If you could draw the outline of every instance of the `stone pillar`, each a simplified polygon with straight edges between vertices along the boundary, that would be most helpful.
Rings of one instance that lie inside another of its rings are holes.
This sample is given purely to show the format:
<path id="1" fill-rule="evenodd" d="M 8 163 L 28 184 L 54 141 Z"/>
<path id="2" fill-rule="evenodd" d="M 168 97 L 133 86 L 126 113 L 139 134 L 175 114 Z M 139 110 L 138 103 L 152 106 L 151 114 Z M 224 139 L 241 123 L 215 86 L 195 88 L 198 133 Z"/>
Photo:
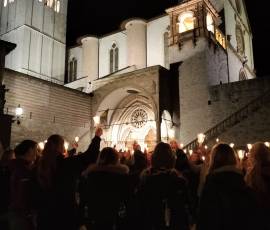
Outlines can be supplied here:
<path id="1" fill-rule="evenodd" d="M 97 79 L 99 74 L 99 48 L 99 41 L 97 37 L 92 36 L 89 36 L 81 38 L 79 42 L 82 44 L 82 74 L 85 78 L 87 75 L 88 82 L 92 82 L 92 81 Z"/>
<path id="2" fill-rule="evenodd" d="M 147 25 L 145 21 L 141 19 L 135 19 L 129 21 L 125 23 L 125 27 L 127 34 L 127 43 L 128 61 L 128 65 L 130 66 L 135 65 L 138 69 L 145 68 L 147 65 L 147 38 L 146 34 L 147 30 Z"/>

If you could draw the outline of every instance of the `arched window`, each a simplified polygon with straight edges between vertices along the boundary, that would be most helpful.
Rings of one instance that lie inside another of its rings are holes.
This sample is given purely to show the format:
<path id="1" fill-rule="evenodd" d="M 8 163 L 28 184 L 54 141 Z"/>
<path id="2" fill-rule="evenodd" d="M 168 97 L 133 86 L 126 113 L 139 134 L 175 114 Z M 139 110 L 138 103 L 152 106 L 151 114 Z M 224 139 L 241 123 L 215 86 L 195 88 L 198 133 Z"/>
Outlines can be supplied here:
<path id="1" fill-rule="evenodd" d="M 116 44 L 117 43 L 113 43 L 111 48 L 109 52 L 110 60 L 110 73 L 112 73 L 118 70 L 119 66 L 119 49 Z"/>
<path id="2" fill-rule="evenodd" d="M 195 26 L 195 22 L 194 13 L 191 11 L 187 11 L 189 12 L 185 12 L 179 15 L 178 20 L 179 29 L 179 33 L 181 33 L 191 30 L 193 30 Z"/>
<path id="3" fill-rule="evenodd" d="M 212 15 L 209 13 L 208 12 L 206 18 L 207 30 L 209 31 L 213 33 L 214 33 L 214 23 Z"/>
<path id="4" fill-rule="evenodd" d="M 54 8 L 55 12 L 59 13 L 60 11 L 60 1 L 59 0 L 55 0 L 55 3 Z"/>
<path id="5" fill-rule="evenodd" d="M 239 81 L 245 80 L 249 79 L 247 77 L 247 75 L 245 71 L 244 68 L 241 68 L 239 74 Z"/>
<path id="6" fill-rule="evenodd" d="M 76 80 L 77 78 L 77 62 L 76 58 L 72 58 L 72 59 L 69 63 L 68 79 L 68 82 L 72 82 Z"/>

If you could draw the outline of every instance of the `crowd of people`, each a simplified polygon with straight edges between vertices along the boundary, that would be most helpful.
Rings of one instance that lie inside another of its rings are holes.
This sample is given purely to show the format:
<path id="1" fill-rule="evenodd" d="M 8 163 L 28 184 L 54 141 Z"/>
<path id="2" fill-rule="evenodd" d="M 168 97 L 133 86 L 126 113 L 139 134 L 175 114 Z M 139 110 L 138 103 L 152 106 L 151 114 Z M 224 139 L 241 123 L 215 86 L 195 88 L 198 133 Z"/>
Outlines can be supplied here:
<path id="1" fill-rule="evenodd" d="M 255 143 L 244 159 L 239 159 L 233 148 L 224 143 L 218 143 L 211 149 L 207 151 L 198 149 L 190 156 L 181 149 L 176 141 L 168 143 L 159 142 L 151 155 L 141 151 L 140 147 L 135 141 L 133 147 L 134 153 L 117 152 L 115 148 L 105 147 L 100 152 L 100 143 L 103 129 L 97 128 L 95 135 L 85 153 L 76 154 L 76 148 L 65 154 L 64 139 L 59 135 L 53 135 L 48 138 L 43 150 L 38 149 L 38 144 L 32 140 L 24 140 L 12 150 L 4 151 L 1 158 L 0 165 L 0 230 L 77 230 L 81 229 L 94 230 L 189 230 L 193 229 L 202 230 L 270 230 L 270 223 L 268 219 L 270 213 L 270 149 L 263 143 Z"/>

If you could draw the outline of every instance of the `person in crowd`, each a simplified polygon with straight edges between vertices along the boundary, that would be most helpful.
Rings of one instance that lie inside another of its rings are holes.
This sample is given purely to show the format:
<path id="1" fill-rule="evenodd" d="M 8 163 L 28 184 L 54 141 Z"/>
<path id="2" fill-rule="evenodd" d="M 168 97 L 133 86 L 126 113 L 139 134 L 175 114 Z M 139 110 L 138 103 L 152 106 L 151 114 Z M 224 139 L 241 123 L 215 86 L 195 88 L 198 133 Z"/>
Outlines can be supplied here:
<path id="1" fill-rule="evenodd" d="M 10 200 L 10 182 L 9 184 L 10 178 L 10 173 L 9 166 L 11 162 L 11 161 L 15 159 L 15 154 L 13 150 L 8 150 L 4 151 L 0 160 L 0 209 L 0 229 L 8 229 L 8 208 Z"/>
<path id="2" fill-rule="evenodd" d="M 35 196 L 34 183 L 34 179 L 32 171 L 37 152 L 37 142 L 30 140 L 23 140 L 20 144 L 16 146 L 15 150 L 14 150 L 16 158 L 12 163 L 10 167 L 10 194 L 9 217 L 9 226 L 10 230 L 34 230 L 34 201 L 33 197 Z"/>
<path id="3" fill-rule="evenodd" d="M 255 191 L 257 200 L 258 208 L 258 217 L 260 218 L 258 222 L 258 229 L 265 230 L 270 228 L 270 223 L 268 219 L 270 212 L 270 149 L 263 143 L 255 143 L 252 147 L 249 155 L 247 173 L 245 178 L 248 185 Z"/>
<path id="4" fill-rule="evenodd" d="M 179 229 L 189 229 L 190 206 L 189 204 L 188 193 L 186 185 L 186 180 L 174 169 L 175 165 L 175 157 L 169 144 L 161 142 L 155 148 L 152 158 L 152 164 L 151 168 L 147 169 L 142 173 L 141 182 L 137 195 L 138 197 L 139 209 L 138 211 L 139 215 L 136 221 L 139 225 L 137 229 L 148 229 L 157 230 L 170 229 L 174 230 Z M 136 224 L 131 225 L 136 227 Z"/>
<path id="5" fill-rule="evenodd" d="M 127 166 L 120 164 L 119 156 L 115 149 L 107 147 L 100 152 L 100 156 L 98 162 L 94 165 L 90 165 L 87 170 L 83 173 L 87 180 L 87 184 L 85 194 L 87 195 L 86 199 L 88 214 L 88 218 L 90 222 L 89 229 L 100 230 L 105 230 L 120 229 L 120 225 L 124 223 L 124 218 L 126 215 L 126 201 L 128 197 L 129 190 L 128 181 L 128 174 L 129 170 Z"/>
<path id="6" fill-rule="evenodd" d="M 256 229 L 256 217 L 255 219 L 256 208 L 254 196 L 253 192 L 248 187 L 245 183 L 242 172 L 239 168 L 237 157 L 233 149 L 227 144 L 220 143 L 213 147 L 211 154 L 210 165 L 208 175 L 201 195 L 197 228 L 199 230 L 227 230 L 240 229 L 247 230 Z"/>
<path id="7" fill-rule="evenodd" d="M 76 183 L 83 170 L 90 164 L 96 162 L 99 152 L 102 130 L 101 128 L 96 128 L 95 136 L 92 141 L 86 152 L 77 156 L 69 157 L 64 157 L 64 138 L 58 135 L 53 135 L 49 137 L 45 146 L 37 168 L 37 178 L 40 190 L 39 199 L 38 216 L 37 220 L 38 224 L 38 229 L 45 230 L 63 229 L 68 230 L 75 230 L 78 226 L 76 213 L 77 209 L 75 196 L 76 188 Z"/>

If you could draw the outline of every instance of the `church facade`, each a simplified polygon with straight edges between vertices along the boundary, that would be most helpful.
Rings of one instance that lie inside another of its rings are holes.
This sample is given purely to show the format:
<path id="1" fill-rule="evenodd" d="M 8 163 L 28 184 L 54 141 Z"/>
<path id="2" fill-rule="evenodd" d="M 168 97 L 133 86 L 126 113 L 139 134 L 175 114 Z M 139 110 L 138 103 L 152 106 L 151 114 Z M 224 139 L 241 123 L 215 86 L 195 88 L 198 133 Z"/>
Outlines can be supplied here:
<path id="1" fill-rule="evenodd" d="M 73 108 L 69 120 L 70 126 L 58 125 L 58 129 L 53 128 L 54 131 L 66 136 L 69 126 L 73 133 L 79 129 L 84 137 L 92 134 L 96 125 L 101 125 L 104 129 L 103 147 L 117 145 L 118 149 L 130 148 L 134 140 L 138 141 L 142 147 L 152 149 L 157 142 L 174 138 L 187 145 L 195 140 L 198 133 L 208 133 L 208 141 L 215 137 L 224 135 L 224 141 L 229 138 L 218 127 L 225 127 L 224 120 L 244 112 L 245 107 L 253 105 L 252 103 L 263 100 L 270 87 L 269 81 L 255 79 L 252 43 L 252 36 L 244 1 L 240 0 L 185 0 L 173 7 L 164 10 L 164 14 L 148 21 L 138 18 L 128 19 L 121 24 L 120 30 L 101 37 L 87 35 L 77 39 L 79 44 L 66 50 L 66 80 L 64 84 L 65 43 L 67 0 L 13 0 L 1 0 L 1 39 L 17 43 L 17 48 L 7 56 L 5 67 L 34 77 L 31 86 L 41 79 L 52 81 L 54 94 L 59 91 L 58 101 L 62 94 L 68 96 L 66 112 L 68 113 L 68 107 Z M 52 114 L 49 122 L 42 116 L 42 126 L 48 135 L 55 120 L 61 122 L 66 118 L 61 104 L 53 106 L 53 96 L 44 92 L 47 96 L 40 100 Z M 45 137 L 34 127 L 40 127 L 40 123 L 36 124 L 30 121 L 21 124 L 33 124 L 24 127 L 24 131 L 31 136 L 36 132 L 41 140 Z M 7 106 L 11 107 L 20 100 L 14 100 L 16 93 L 11 80 L 7 80 L 9 88 L 14 88 L 13 96 L 7 100 Z M 73 117 L 84 117 L 79 125 L 80 129 L 71 121 Z M 13 139 L 17 141 L 23 134 L 17 126 Z M 264 125 L 257 125 L 263 129 L 259 132 L 263 137 L 269 135 L 264 129 Z M 30 113 L 36 109 L 20 102 Z M 235 135 L 241 145 L 245 138 Z M 263 138 L 252 136 L 251 142 Z M 236 123 L 230 126 L 232 131 L 237 128 Z M 250 109 L 247 115 L 254 122 Z M 40 20 L 35 20 L 38 14 L 43 15 Z M 42 113 L 43 108 L 39 107 L 36 113 Z M 77 107 L 82 105 L 84 115 Z M 72 97 L 76 98 L 76 104 L 72 104 Z M 23 39 L 18 39 L 17 33 L 21 34 Z M 9 26 L 12 17 L 13 27 Z M 34 88 L 30 94 L 36 94 Z M 57 119 L 59 110 L 61 119 Z M 28 5 L 32 10 L 28 12 Z M 41 84 L 49 85 L 43 81 Z M 31 14 L 32 20 L 28 21 Z M 51 123 L 46 127 L 46 122 Z M 12 74 L 8 71 L 7 76 Z"/>

